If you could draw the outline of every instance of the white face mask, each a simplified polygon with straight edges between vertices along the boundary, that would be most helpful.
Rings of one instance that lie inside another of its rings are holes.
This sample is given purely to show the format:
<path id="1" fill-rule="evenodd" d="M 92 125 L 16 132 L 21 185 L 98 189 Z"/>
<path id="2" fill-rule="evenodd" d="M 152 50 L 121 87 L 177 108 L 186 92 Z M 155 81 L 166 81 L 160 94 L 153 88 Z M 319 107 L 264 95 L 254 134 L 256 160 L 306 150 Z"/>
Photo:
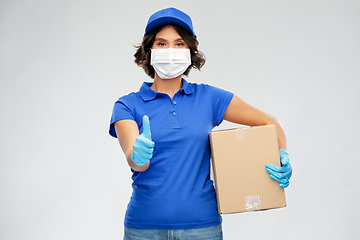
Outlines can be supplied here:
<path id="1" fill-rule="evenodd" d="M 177 77 L 185 72 L 187 68 L 191 65 L 191 60 L 190 49 L 180 49 L 168 48 L 166 49 L 151 49 L 151 61 L 150 63 L 154 68 L 156 72 L 161 79 L 171 79 Z"/>

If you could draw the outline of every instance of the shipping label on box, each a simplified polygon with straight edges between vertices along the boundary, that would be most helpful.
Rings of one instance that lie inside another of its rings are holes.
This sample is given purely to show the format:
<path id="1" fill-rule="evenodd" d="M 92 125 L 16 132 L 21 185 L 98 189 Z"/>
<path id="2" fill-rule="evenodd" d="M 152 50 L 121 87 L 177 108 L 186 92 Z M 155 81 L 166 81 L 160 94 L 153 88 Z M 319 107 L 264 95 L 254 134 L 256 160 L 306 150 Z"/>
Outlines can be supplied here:
<path id="1" fill-rule="evenodd" d="M 217 199 L 218 211 L 221 214 L 244 212 L 270 209 L 274 208 L 285 207 L 286 203 L 284 189 L 274 180 L 270 178 L 265 167 L 265 163 L 271 163 L 280 167 L 280 162 L 277 137 L 276 128 L 275 124 L 263 126 L 214 131 L 210 132 L 210 138 L 212 157 L 212 162 Z"/>

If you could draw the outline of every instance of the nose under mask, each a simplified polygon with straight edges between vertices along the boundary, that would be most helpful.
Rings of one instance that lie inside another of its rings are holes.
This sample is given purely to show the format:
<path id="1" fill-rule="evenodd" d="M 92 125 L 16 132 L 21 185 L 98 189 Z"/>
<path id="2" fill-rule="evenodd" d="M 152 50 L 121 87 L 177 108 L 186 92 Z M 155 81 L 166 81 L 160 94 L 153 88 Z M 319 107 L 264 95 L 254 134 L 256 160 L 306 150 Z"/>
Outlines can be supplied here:
<path id="1" fill-rule="evenodd" d="M 177 77 L 185 72 L 187 68 L 191 65 L 191 60 L 190 49 L 180 49 L 168 48 L 166 49 L 151 49 L 151 59 L 150 63 L 154 68 L 156 72 L 161 79 L 171 79 Z"/>

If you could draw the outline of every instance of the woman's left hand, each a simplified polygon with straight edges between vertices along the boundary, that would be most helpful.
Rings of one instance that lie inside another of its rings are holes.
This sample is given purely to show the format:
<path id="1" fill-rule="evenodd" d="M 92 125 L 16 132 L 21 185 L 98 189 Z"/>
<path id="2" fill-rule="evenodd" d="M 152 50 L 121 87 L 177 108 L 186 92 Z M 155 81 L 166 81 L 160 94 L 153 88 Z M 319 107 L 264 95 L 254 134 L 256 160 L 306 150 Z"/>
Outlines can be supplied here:
<path id="1" fill-rule="evenodd" d="M 280 183 L 279 186 L 285 188 L 289 185 L 289 180 L 292 175 L 292 167 L 290 163 L 289 162 L 289 156 L 288 152 L 284 149 L 279 149 L 280 159 L 282 166 L 283 167 L 276 166 L 272 164 L 265 164 L 267 173 L 270 173 L 270 177 Z"/>

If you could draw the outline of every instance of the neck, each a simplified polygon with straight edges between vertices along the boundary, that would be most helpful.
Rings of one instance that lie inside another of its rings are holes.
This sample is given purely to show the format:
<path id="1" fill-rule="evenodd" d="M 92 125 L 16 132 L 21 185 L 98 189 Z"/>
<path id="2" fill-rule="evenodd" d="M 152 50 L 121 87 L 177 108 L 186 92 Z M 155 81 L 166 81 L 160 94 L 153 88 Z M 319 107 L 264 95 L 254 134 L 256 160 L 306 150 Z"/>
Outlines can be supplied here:
<path id="1" fill-rule="evenodd" d="M 175 94 L 176 93 L 181 89 L 182 85 L 182 75 L 172 79 L 162 79 L 155 73 L 154 81 L 151 87 L 150 88 L 155 91 L 161 93 L 163 93 L 169 95 L 171 99 L 172 99 Z"/>

